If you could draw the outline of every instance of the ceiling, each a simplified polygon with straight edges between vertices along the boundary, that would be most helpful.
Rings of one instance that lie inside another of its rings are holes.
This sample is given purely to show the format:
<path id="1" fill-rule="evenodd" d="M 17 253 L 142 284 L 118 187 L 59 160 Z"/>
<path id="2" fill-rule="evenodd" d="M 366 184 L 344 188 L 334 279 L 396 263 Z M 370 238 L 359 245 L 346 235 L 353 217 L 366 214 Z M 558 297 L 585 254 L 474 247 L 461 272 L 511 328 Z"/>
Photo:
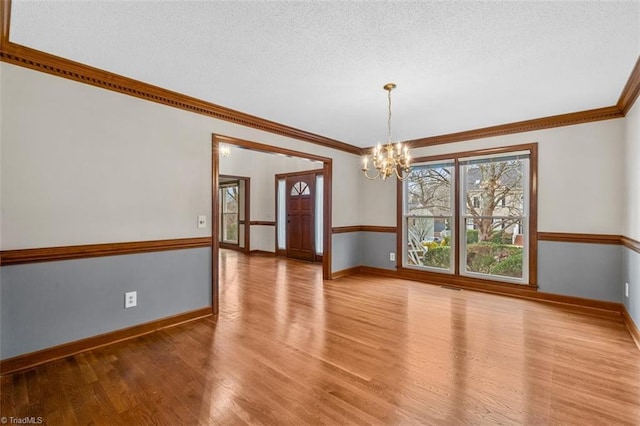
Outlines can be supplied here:
<path id="1" fill-rule="evenodd" d="M 613 2 L 577 1 L 532 2 L 494 2 L 232 1 L 12 1 L 10 41 L 297 128 L 363 148 L 386 140 L 387 97 L 381 86 L 390 81 L 399 85 L 392 95 L 394 140 L 408 140 L 615 105 L 640 53 L 640 1 Z"/>

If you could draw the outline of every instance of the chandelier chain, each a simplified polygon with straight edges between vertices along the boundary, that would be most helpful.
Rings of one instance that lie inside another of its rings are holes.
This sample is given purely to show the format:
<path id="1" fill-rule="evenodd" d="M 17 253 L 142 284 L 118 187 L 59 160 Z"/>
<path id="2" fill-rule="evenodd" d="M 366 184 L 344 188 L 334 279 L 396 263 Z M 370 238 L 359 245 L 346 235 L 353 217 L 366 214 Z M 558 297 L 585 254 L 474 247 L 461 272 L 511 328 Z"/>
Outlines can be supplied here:
<path id="1" fill-rule="evenodd" d="M 392 89 L 388 90 L 388 143 L 391 143 L 392 139 L 391 120 L 392 116 L 391 101 L 391 90 Z"/>

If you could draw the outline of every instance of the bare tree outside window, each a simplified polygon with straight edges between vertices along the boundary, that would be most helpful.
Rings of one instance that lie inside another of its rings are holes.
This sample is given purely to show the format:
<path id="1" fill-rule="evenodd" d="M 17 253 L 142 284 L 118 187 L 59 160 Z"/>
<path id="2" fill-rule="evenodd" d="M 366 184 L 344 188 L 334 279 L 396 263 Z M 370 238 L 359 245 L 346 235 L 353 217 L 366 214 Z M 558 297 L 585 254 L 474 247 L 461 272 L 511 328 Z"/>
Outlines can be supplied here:
<path id="1" fill-rule="evenodd" d="M 453 222 L 452 183 L 453 164 L 448 164 L 437 165 L 417 166 L 413 167 L 407 183 L 407 210 L 406 215 L 407 225 L 408 257 L 412 265 L 425 266 L 450 270 L 452 268 L 450 243 L 451 231 L 450 227 Z"/>
<path id="2" fill-rule="evenodd" d="M 478 241 L 491 241 L 494 231 L 502 228 L 507 229 L 513 229 L 513 225 L 520 222 L 523 215 L 524 206 L 523 189 L 523 165 L 521 160 L 506 160 L 508 161 L 493 162 L 466 166 L 467 184 L 467 189 L 465 194 L 467 215 L 473 217 L 473 223 L 478 231 Z M 496 221 L 493 217 L 499 217 L 502 219 Z"/>

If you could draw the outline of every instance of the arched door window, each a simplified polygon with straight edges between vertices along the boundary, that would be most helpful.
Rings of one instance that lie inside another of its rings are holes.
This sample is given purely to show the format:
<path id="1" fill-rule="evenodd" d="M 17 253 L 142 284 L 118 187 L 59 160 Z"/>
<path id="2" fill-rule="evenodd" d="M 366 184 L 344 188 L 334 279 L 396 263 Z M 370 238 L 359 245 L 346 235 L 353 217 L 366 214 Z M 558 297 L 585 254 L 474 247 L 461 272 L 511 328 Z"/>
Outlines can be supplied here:
<path id="1" fill-rule="evenodd" d="M 307 183 L 300 181 L 299 181 L 292 186 L 290 195 L 293 196 L 310 195 L 310 189 Z"/>

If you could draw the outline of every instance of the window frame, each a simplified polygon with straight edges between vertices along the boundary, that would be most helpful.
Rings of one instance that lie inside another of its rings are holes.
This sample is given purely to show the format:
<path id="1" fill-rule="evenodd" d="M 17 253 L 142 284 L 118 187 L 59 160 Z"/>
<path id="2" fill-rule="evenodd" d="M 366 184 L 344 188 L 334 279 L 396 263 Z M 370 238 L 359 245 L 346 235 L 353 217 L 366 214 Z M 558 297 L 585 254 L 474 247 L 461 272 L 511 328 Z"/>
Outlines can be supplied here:
<path id="1" fill-rule="evenodd" d="M 414 268 L 406 266 L 405 243 L 405 184 L 398 180 L 397 187 L 397 253 L 399 254 L 396 267 L 402 276 L 409 278 L 440 283 L 458 285 L 471 288 L 488 289 L 495 285 L 512 287 L 524 289 L 537 290 L 537 204 L 538 142 L 524 144 L 430 156 L 417 157 L 411 163 L 419 164 L 449 161 L 454 161 L 454 188 L 455 204 L 454 224 L 451 228 L 457 231 L 452 241 L 452 254 L 454 258 L 453 274 L 433 268 Z M 466 159 L 476 157 L 499 157 L 523 151 L 529 151 L 528 184 L 528 226 L 524 249 L 528 252 L 528 261 L 526 267 L 528 271 L 528 279 L 515 281 L 506 277 L 473 273 L 469 274 L 461 270 L 462 257 L 460 252 L 465 245 L 461 244 L 462 211 L 460 201 L 463 189 L 460 183 L 460 162 Z"/>
<path id="2" fill-rule="evenodd" d="M 451 167 L 452 171 L 450 185 L 451 185 L 449 202 L 450 202 L 450 216 L 438 215 L 420 215 L 410 214 L 407 210 L 408 195 L 405 191 L 408 185 L 407 181 L 402 182 L 402 217 L 401 222 L 403 226 L 408 226 L 409 219 L 422 218 L 431 218 L 435 220 L 440 219 L 450 219 L 450 227 L 452 228 L 456 223 L 455 213 L 456 197 L 455 187 L 457 179 L 455 175 L 455 163 L 452 159 L 451 161 L 442 161 L 414 162 L 414 165 L 425 166 L 440 166 Z M 402 251 L 398 251 L 402 257 L 402 264 L 407 268 L 417 270 L 426 270 L 450 275 L 455 273 L 455 256 L 453 255 L 457 249 L 456 241 L 452 240 L 450 242 L 451 251 L 449 268 L 440 268 L 433 266 L 429 266 L 409 265 L 407 261 L 409 254 L 409 248 L 408 233 L 405 233 L 403 228 L 402 234 L 403 242 L 402 247 Z"/>

